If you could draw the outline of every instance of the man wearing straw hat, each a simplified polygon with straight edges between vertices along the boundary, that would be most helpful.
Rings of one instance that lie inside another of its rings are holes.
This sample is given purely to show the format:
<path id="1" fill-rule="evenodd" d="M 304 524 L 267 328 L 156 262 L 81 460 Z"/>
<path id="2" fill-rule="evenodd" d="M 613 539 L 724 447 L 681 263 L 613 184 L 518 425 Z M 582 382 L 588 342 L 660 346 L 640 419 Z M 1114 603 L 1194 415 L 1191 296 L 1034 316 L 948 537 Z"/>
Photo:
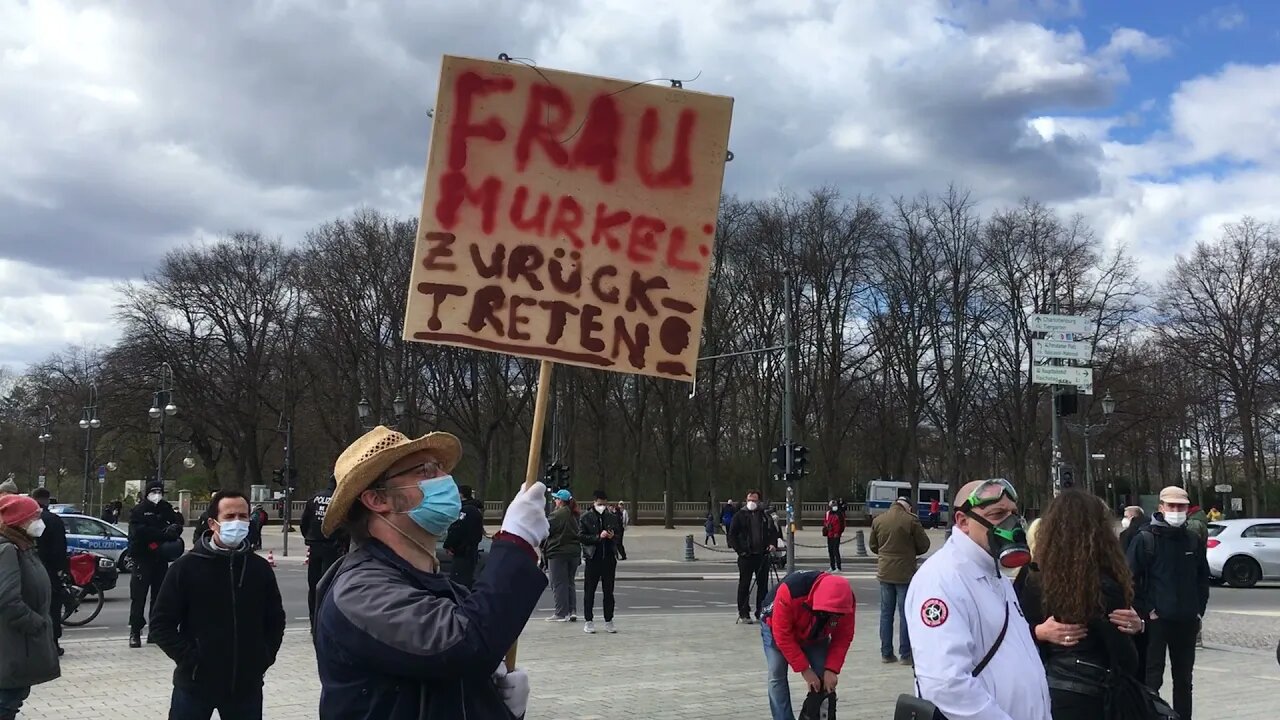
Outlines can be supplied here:
<path id="1" fill-rule="evenodd" d="M 463 452 L 456 437 L 438 431 L 414 440 L 380 425 L 354 442 L 335 463 L 336 487 L 321 529 L 328 536 L 343 527 L 356 546 L 320 581 L 315 639 L 322 690 L 319 711 L 321 720 L 425 718 L 483 720 L 522 718 L 529 698 L 529 679 L 523 670 L 507 671 L 502 662 L 534 610 L 548 581 L 537 565 L 536 549 L 548 535 L 542 482 L 521 490 L 508 507 L 500 532 L 495 535 L 487 563 L 471 592 L 440 574 L 435 546 L 460 514 L 459 490 L 450 474 Z"/>

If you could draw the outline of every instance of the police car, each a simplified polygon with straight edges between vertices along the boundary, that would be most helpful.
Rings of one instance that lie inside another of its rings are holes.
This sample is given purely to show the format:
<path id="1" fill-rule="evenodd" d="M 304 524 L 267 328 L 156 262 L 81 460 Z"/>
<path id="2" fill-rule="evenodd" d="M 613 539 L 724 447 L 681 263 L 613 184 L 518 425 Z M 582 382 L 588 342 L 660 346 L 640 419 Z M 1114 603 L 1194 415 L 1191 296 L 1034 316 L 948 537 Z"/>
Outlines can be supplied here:
<path id="1" fill-rule="evenodd" d="M 128 554 L 129 544 L 128 535 L 116 526 L 94 517 L 80 514 L 62 512 L 58 513 L 66 527 L 68 552 L 86 552 L 109 558 L 123 571 L 127 572 L 132 570 L 132 561 Z"/>

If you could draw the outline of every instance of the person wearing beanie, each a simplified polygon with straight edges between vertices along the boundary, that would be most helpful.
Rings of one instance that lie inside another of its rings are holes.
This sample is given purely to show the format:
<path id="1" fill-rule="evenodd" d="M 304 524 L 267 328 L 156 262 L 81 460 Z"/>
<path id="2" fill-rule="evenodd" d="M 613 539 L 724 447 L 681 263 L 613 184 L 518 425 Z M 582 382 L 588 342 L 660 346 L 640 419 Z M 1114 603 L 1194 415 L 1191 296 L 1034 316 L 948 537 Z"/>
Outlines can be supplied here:
<path id="1" fill-rule="evenodd" d="M 36 539 L 45 531 L 39 504 L 29 497 L 11 494 L 0 497 L 0 618 L 4 618 L 0 625 L 0 720 L 13 720 L 30 694 L 33 686 L 54 680 L 61 675 L 53 626 L 47 614 L 51 597 L 49 578 L 37 554 Z"/>
<path id="2" fill-rule="evenodd" d="M 15 495 L 19 493 L 19 490 L 14 480 L 10 479 L 6 479 L 4 482 L 0 483 L 0 497 L 11 494 Z"/>
<path id="3" fill-rule="evenodd" d="M 153 609 L 170 561 L 162 551 L 162 545 L 175 540 L 181 543 L 182 522 L 173 508 L 164 498 L 164 483 L 155 479 L 148 483 L 144 496 L 130 512 L 129 527 L 129 540 L 130 554 L 136 560 L 130 583 L 129 648 L 141 647 L 141 630 L 146 624 L 145 611 L 148 595 Z"/>

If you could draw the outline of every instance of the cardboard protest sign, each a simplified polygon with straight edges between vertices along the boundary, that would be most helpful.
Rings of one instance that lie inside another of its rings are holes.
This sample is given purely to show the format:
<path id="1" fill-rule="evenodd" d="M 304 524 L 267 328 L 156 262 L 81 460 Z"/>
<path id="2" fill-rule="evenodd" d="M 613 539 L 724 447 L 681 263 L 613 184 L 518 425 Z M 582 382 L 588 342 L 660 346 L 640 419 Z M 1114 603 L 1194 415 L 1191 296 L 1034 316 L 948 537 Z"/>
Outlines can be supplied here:
<path id="1" fill-rule="evenodd" d="M 596 368 L 692 381 L 695 371 L 729 133 L 732 98 L 506 63 L 446 56 L 443 63 L 404 330 L 405 340 L 441 343 Z"/>

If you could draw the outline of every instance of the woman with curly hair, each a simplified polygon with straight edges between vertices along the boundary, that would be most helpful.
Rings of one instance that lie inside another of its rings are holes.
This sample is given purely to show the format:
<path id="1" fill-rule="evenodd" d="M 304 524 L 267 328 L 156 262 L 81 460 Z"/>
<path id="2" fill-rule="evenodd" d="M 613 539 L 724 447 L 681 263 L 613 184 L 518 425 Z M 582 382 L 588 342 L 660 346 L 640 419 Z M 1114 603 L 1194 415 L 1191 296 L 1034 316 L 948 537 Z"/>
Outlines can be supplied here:
<path id="1" fill-rule="evenodd" d="M 1118 704 L 1114 689 L 1138 676 L 1138 655 L 1132 637 L 1143 630 L 1143 622 L 1131 608 L 1133 594 L 1132 579 L 1108 512 L 1095 496 L 1076 490 L 1065 491 L 1051 502 L 1037 529 L 1034 556 L 1037 569 L 1027 573 L 1018 586 L 1019 599 L 1044 661 L 1054 720 L 1090 720 L 1133 717 Z"/>

